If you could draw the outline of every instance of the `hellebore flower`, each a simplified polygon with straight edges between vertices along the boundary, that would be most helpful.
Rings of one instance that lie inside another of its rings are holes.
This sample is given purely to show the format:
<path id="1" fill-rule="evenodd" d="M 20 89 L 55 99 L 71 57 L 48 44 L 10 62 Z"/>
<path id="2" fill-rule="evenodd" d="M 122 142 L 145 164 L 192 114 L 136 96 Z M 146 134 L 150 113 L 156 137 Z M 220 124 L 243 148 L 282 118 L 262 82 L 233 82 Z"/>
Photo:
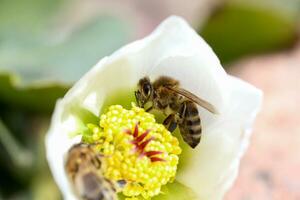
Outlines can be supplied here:
<path id="1" fill-rule="evenodd" d="M 237 78 L 227 75 L 213 51 L 205 42 L 183 19 L 174 16 L 167 19 L 152 33 L 148 37 L 125 46 L 110 56 L 104 58 L 72 87 L 65 97 L 57 102 L 50 128 L 46 138 L 47 159 L 54 177 L 66 200 L 78 199 L 65 170 L 66 156 L 71 146 L 82 141 L 91 144 L 95 144 L 95 149 L 102 154 L 105 164 L 103 174 L 109 180 L 125 180 L 125 185 L 118 194 L 121 198 L 136 199 L 183 199 L 220 200 L 232 184 L 237 175 L 240 160 L 248 144 L 251 127 L 260 106 L 262 97 L 261 91 Z M 140 79 L 148 75 L 153 80 L 163 75 L 171 77 L 181 82 L 181 87 L 208 101 L 218 110 L 218 114 L 213 114 L 199 106 L 199 113 L 202 125 L 202 138 L 200 143 L 194 150 L 184 143 L 177 131 L 171 134 L 161 123 L 161 117 L 158 113 L 150 114 L 135 105 L 134 92 Z"/>

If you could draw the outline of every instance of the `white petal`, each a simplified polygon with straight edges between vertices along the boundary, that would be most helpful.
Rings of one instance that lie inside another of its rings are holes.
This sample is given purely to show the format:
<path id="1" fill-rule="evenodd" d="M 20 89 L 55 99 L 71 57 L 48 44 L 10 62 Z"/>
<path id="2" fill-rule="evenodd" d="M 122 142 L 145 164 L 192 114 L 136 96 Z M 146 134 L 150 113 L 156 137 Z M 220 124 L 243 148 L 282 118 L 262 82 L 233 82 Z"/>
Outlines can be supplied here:
<path id="1" fill-rule="evenodd" d="M 191 169 L 179 174 L 179 181 L 195 189 L 203 199 L 214 199 L 209 197 L 221 197 L 229 182 L 224 179 L 232 179 L 232 174 L 236 172 L 236 167 L 241 154 L 241 148 L 244 144 L 244 130 L 258 104 L 259 98 L 256 90 L 245 84 L 228 77 L 220 64 L 218 59 L 211 49 L 197 33 L 182 19 L 178 17 L 170 17 L 161 24 L 154 32 L 144 39 L 132 43 L 122 48 L 109 57 L 104 58 L 81 79 L 72 88 L 61 101 L 57 104 L 46 141 L 47 155 L 51 170 L 66 199 L 74 199 L 69 183 L 64 170 L 64 157 L 70 145 L 78 141 L 70 139 L 65 128 L 78 119 L 76 111 L 79 107 L 86 109 L 99 116 L 106 96 L 121 89 L 129 90 L 135 87 L 139 79 L 147 75 L 153 79 L 161 75 L 171 76 L 179 80 L 182 86 L 214 105 L 221 114 L 215 116 L 203 109 L 199 109 L 202 121 L 204 137 L 200 145 L 195 151 L 199 156 L 194 163 L 187 167 Z M 215 196 L 210 196 L 212 191 L 218 191 Z M 244 107 L 239 107 L 239 103 L 245 103 Z M 199 183 L 195 182 L 195 177 L 199 178 Z M 189 175 L 194 180 L 186 179 Z M 229 107 L 231 101 L 235 105 Z M 245 100 L 243 95 L 249 95 Z M 235 117 L 237 121 L 232 123 Z M 193 177 L 192 173 L 198 176 Z"/>
<path id="2" fill-rule="evenodd" d="M 64 166 L 64 158 L 65 154 L 72 145 L 72 144 L 80 142 L 81 137 L 75 137 L 71 139 L 68 135 L 68 127 L 65 126 L 70 124 L 69 131 L 73 131 L 72 129 L 76 128 L 76 124 L 74 124 L 74 118 L 71 117 L 64 122 L 66 123 L 61 123 L 61 115 L 64 107 L 61 101 L 57 101 L 55 112 L 52 117 L 52 120 L 49 132 L 46 137 L 46 146 L 48 163 L 54 177 L 60 188 L 63 193 L 64 199 L 73 200 L 77 199 L 72 190 L 69 182 L 65 173 Z"/>
<path id="3" fill-rule="evenodd" d="M 229 90 L 230 94 L 225 106 L 226 107 L 223 113 L 219 116 L 214 125 L 207 128 L 203 135 L 200 146 L 193 151 L 189 152 L 192 156 L 185 160 L 185 165 L 176 178 L 182 183 L 190 187 L 196 191 L 201 199 L 208 200 L 217 200 L 222 199 L 223 196 L 232 184 L 237 174 L 240 159 L 248 145 L 251 128 L 255 117 L 260 107 L 262 96 L 261 91 L 246 83 L 234 77 L 228 76 Z"/>

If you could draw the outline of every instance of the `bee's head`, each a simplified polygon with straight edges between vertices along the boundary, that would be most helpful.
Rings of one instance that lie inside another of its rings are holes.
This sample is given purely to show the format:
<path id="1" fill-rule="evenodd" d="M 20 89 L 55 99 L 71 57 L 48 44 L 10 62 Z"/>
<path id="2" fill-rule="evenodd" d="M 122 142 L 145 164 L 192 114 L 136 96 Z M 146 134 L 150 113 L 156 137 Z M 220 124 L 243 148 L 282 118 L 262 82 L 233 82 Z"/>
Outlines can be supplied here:
<path id="1" fill-rule="evenodd" d="M 138 106 L 143 107 L 147 102 L 151 100 L 153 92 L 153 88 L 149 78 L 147 77 L 143 77 L 145 78 L 140 79 L 138 84 L 138 88 L 136 92 L 135 93 L 136 100 L 138 104 Z"/>

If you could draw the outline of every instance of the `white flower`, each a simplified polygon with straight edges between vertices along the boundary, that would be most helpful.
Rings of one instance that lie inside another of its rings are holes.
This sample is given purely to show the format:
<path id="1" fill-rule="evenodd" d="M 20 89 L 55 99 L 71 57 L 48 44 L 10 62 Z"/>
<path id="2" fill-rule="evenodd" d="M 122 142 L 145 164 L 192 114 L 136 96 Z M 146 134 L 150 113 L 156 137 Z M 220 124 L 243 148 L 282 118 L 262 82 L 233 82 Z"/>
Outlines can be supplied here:
<path id="1" fill-rule="evenodd" d="M 219 200 L 231 186 L 237 174 L 240 160 L 248 144 L 251 126 L 260 106 L 262 97 L 261 91 L 237 78 L 227 75 L 213 51 L 197 33 L 181 18 L 172 16 L 167 19 L 152 33 L 148 37 L 125 46 L 110 56 L 104 58 L 73 86 L 63 99 L 58 101 L 53 115 L 50 129 L 46 138 L 47 158 L 54 177 L 63 194 L 64 198 L 68 200 L 77 199 L 73 193 L 69 182 L 64 170 L 64 157 L 71 145 L 80 141 L 80 136 L 70 139 L 69 133 L 79 129 L 82 124 L 80 116 L 81 108 L 86 109 L 98 117 L 101 113 L 101 109 L 107 97 L 118 91 L 133 91 L 139 79 L 148 75 L 152 80 L 162 75 L 170 76 L 180 81 L 182 87 L 192 92 L 209 102 L 217 108 L 220 114 L 214 115 L 199 107 L 203 129 L 202 140 L 196 149 L 185 148 L 179 160 L 183 160 L 178 170 L 176 177 L 177 181 L 190 188 L 197 194 L 197 199 L 206 200 Z M 133 96 L 133 92 L 129 92 L 127 96 Z"/>

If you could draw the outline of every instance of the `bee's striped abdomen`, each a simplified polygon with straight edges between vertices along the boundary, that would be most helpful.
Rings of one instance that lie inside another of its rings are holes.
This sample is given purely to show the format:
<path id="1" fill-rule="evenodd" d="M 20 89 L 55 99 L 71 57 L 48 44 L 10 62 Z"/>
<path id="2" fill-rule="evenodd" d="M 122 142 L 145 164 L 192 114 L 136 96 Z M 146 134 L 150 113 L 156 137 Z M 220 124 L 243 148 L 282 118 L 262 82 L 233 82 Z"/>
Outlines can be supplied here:
<path id="1" fill-rule="evenodd" d="M 180 129 L 181 134 L 185 142 L 186 142 L 193 148 L 195 148 L 199 143 L 201 139 L 201 135 L 202 131 L 201 122 L 198 110 L 196 104 L 190 101 L 184 101 L 181 108 L 179 112 L 181 119 L 181 123 L 178 124 Z"/>

